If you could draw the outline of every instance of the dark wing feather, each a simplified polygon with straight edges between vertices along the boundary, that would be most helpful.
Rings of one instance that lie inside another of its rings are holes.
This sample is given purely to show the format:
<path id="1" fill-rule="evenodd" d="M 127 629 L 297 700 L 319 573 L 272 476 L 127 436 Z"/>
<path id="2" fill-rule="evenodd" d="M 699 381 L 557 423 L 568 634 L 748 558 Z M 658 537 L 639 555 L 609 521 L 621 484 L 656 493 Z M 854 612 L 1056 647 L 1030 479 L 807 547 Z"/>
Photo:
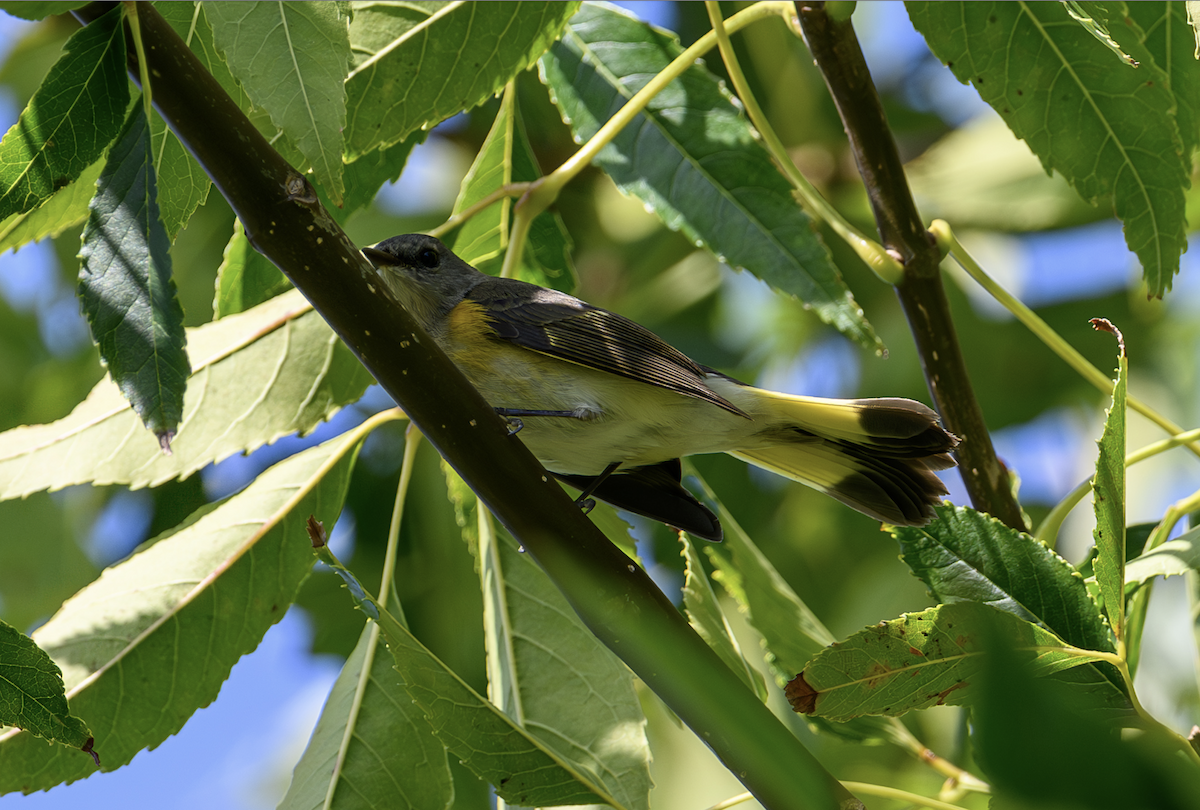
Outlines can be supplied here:
<path id="1" fill-rule="evenodd" d="M 537 352 L 707 401 L 740 416 L 747 414 L 705 386 L 706 369 L 637 323 L 609 311 L 595 307 L 566 294 L 513 280 L 494 278 L 479 284 L 466 297 L 482 305 L 496 336 Z"/>

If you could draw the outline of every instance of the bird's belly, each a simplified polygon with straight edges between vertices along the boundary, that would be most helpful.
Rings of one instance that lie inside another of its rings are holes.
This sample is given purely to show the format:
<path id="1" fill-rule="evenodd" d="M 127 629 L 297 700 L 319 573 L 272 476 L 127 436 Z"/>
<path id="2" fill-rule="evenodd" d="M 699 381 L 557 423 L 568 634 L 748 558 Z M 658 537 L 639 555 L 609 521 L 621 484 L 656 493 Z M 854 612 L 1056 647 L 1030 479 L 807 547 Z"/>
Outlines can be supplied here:
<path id="1" fill-rule="evenodd" d="M 494 408 L 573 412 L 580 416 L 519 416 L 522 426 L 518 436 L 542 464 L 552 472 L 577 475 L 598 475 L 615 462 L 627 468 L 653 464 L 687 455 L 724 451 L 742 447 L 755 430 L 754 422 L 711 403 L 659 387 L 521 350 L 494 355 L 487 364 L 458 364 Z"/>

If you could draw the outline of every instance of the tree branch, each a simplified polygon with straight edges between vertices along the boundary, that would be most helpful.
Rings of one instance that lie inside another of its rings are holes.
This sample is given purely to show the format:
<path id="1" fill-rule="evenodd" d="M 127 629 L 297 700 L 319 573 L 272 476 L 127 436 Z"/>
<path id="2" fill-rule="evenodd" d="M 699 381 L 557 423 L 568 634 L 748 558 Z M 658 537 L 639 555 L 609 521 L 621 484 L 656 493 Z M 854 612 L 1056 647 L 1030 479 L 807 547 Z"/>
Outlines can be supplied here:
<path id="1" fill-rule="evenodd" d="M 935 242 L 925 229 L 910 192 L 902 164 L 881 103 L 850 20 L 838 21 L 826 13 L 825 3 L 796 0 L 796 8 L 804 38 L 836 104 L 867 191 L 883 245 L 905 265 L 904 278 L 895 288 L 909 323 L 921 359 L 927 385 L 947 429 L 963 438 L 955 453 L 971 502 L 976 509 L 989 513 L 1015 529 L 1026 530 L 1024 519 L 1012 493 L 1006 469 L 996 456 L 984 418 L 972 388 L 952 320 L 939 269 L 941 257 Z"/>
<path id="2" fill-rule="evenodd" d="M 319 203 L 311 185 L 271 147 L 154 8 L 149 3 L 137 3 L 156 109 L 205 170 L 236 212 L 254 246 L 278 265 L 426 436 L 561 589 L 588 627 L 683 719 L 767 808 L 853 808 L 862 806 L 708 647 L 646 574 L 606 539 L 548 474 L 432 340 L 386 290 L 367 261 Z M 77 12 L 86 22 L 113 5 L 96 3 Z M 139 76 L 135 52 L 129 51 L 131 76 Z"/>

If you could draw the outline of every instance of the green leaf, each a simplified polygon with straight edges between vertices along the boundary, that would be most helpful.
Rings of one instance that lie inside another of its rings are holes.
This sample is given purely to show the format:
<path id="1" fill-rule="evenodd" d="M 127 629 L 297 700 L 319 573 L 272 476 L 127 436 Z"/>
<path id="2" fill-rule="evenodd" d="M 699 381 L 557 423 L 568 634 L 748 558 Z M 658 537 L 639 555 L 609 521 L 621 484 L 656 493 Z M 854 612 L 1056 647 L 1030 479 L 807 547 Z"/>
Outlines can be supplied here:
<path id="1" fill-rule="evenodd" d="M 515 84 L 510 84 L 505 92 L 492 127 L 468 173 L 464 178 L 452 213 L 456 216 L 506 184 L 536 181 L 541 174 L 517 107 Z M 571 240 L 558 213 L 546 211 L 539 215 L 532 224 L 518 270 L 518 277 L 529 282 L 568 291 L 574 289 L 577 279 L 571 256 Z M 513 197 L 505 197 L 477 214 L 455 231 L 447 243 L 461 258 L 485 272 L 497 274 L 504 253 L 508 248 Z"/>
<path id="2" fill-rule="evenodd" d="M 125 131 L 113 148 L 99 180 L 82 240 L 79 295 L 107 371 L 145 424 L 157 437 L 166 452 L 183 416 L 183 398 L 189 371 L 183 315 L 170 272 L 170 244 L 159 217 L 144 106 L 136 104 Z"/>
<path id="3" fill-rule="evenodd" d="M 507 803 L 531 807 L 604 802 L 618 807 L 615 798 L 586 789 L 594 780 L 592 775 L 579 772 L 474 690 L 427 649 L 391 613 L 378 604 L 350 572 L 334 558 L 326 546 L 317 550 L 321 559 L 332 567 L 343 579 L 356 605 L 379 624 L 400 674 L 414 703 L 425 712 L 429 723 L 448 751 L 459 757 L 467 768 L 494 786 L 497 795 Z"/>
<path id="4" fill-rule="evenodd" d="M 992 517 L 969 508 L 946 506 L 937 507 L 938 519 L 923 527 L 893 527 L 889 530 L 901 545 L 903 560 L 928 587 L 938 602 L 968 601 L 981 603 L 1012 614 L 1038 624 L 1074 646 L 1105 652 L 1116 652 L 1115 642 L 1080 574 L 1065 560 L 1027 534 L 1013 530 Z M 1110 666 L 1101 663 L 1100 667 L 1114 688 L 1123 692 L 1121 676 Z"/>
<path id="5" fill-rule="evenodd" d="M 1125 436 L 1127 359 L 1123 339 L 1119 331 L 1105 320 L 1093 319 L 1092 323 L 1097 329 L 1114 333 L 1119 345 L 1117 377 L 1114 384 L 1112 403 L 1099 444 L 1099 453 L 1092 485 L 1096 527 L 1094 531 L 1097 554 L 1093 564 L 1096 580 L 1109 622 L 1119 639 L 1124 633 L 1125 503 L 1125 468 L 1126 440 Z"/>
<path id="6" fill-rule="evenodd" d="M 387 148 L 375 150 L 344 167 L 345 197 L 342 208 L 330 208 L 330 214 L 341 224 L 354 212 L 371 204 L 384 184 L 395 181 L 399 178 L 414 147 L 424 142 L 428 135 L 428 131 L 418 130 L 404 140 Z"/>
<path id="7" fill-rule="evenodd" d="M 1186 9 L 1176 2 L 1133 2 L 1122 5 L 1125 16 L 1114 30 L 1121 37 L 1135 36 L 1153 57 L 1155 63 L 1166 75 L 1170 91 L 1176 105 L 1175 114 L 1184 149 L 1184 155 L 1191 155 L 1200 143 L 1200 65 L 1193 53 L 1194 32 L 1188 22 Z"/>
<path id="8" fill-rule="evenodd" d="M 121 9 L 113 9 L 69 38 L 63 55 L 55 64 L 18 119 L 0 143 L 0 220 L 33 209 L 50 198 L 56 192 L 79 178 L 88 167 L 98 160 L 120 130 L 129 96 Z"/>
<path id="9" fill-rule="evenodd" d="M 350 31 L 353 65 L 346 87 L 348 97 L 347 158 L 350 162 L 373 150 L 388 147 L 459 112 L 472 108 L 499 92 L 512 77 L 529 67 L 560 34 L 566 21 L 579 6 L 573 2 L 453 2 L 442 4 L 389 4 L 365 2 L 356 4 Z"/>
<path id="10" fill-rule="evenodd" d="M 368 622 L 332 689 L 307 747 L 295 769 L 291 785 L 278 807 L 282 810 L 308 810 L 317 807 L 339 810 L 347 808 L 394 808 L 398 810 L 434 810 L 451 807 L 455 796 L 445 749 L 400 682 L 377 624 Z"/>
<path id="11" fill-rule="evenodd" d="M 9 0 L 0 3 L 0 9 L 14 16 L 28 20 L 40 20 L 49 16 L 66 13 L 74 9 L 87 5 L 87 0 L 64 0 L 56 1 L 52 0 L 43 2 L 27 0 Z"/>
<path id="12" fill-rule="evenodd" d="M 795 710 L 839 722 L 867 715 L 899 716 L 912 710 L 945 704 L 959 705 L 977 699 L 978 687 L 974 682 L 987 656 L 989 638 L 996 633 L 1023 655 L 1036 675 L 1046 675 L 1086 663 L 1089 659 L 1084 653 L 1073 651 L 1052 633 L 1003 611 L 973 602 L 961 602 L 928 609 L 869 627 L 817 655 L 788 686 L 787 694 Z"/>
<path id="13" fill-rule="evenodd" d="M 213 36 L 230 69 L 256 106 L 269 111 L 272 121 L 291 139 L 313 168 L 318 182 L 339 206 L 345 193 L 342 176 L 343 129 L 346 124 L 346 78 L 350 56 L 348 21 L 341 3 L 205 2 L 205 12 L 213 32 Z"/>
<path id="14" fill-rule="evenodd" d="M 95 185 L 104 167 L 104 160 L 97 160 L 94 164 L 83 171 L 77 181 L 60 190 L 38 207 L 26 212 L 11 215 L 0 223 L 0 253 L 9 249 L 17 249 L 26 244 L 38 241 L 46 237 L 56 237 L 69 228 L 84 222 L 88 216 L 89 204 L 95 192 Z"/>
<path id="15" fill-rule="evenodd" d="M 1168 77 L 1144 45 L 1132 40 L 1120 44 L 1141 66 L 1132 70 L 1116 60 L 1086 30 L 1072 21 L 1059 3 L 1001 3 L 909 2 L 910 17 L 938 58 L 947 63 L 960 81 L 973 84 L 983 99 L 999 112 L 1016 136 L 1025 140 L 1047 170 L 1058 170 L 1084 199 L 1092 203 L 1111 196 L 1117 216 L 1124 222 L 1126 242 L 1141 261 L 1150 292 L 1159 296 L 1169 288 L 1186 245 L 1184 192 L 1189 176 Z"/>
<path id="16" fill-rule="evenodd" d="M 779 291 L 798 297 L 824 320 L 864 346 L 874 349 L 879 343 L 806 215 L 795 201 L 791 188 L 717 78 L 702 65 L 695 65 L 667 88 L 593 160 L 625 192 L 643 201 L 672 229 L 680 232 L 736 269 L 747 269 Z M 540 62 L 541 77 L 578 142 L 589 140 L 621 106 L 683 51 L 677 40 L 613 7 L 588 4 L 572 19 L 567 33 Z"/>
<path id="17" fill-rule="evenodd" d="M 691 625 L 704 640 L 765 704 L 770 694 L 761 673 L 746 660 L 727 621 L 720 604 L 704 570 L 692 539 L 685 533 L 680 533 L 681 553 L 685 561 L 685 576 L 683 590 L 684 605 Z"/>
<path id="18" fill-rule="evenodd" d="M 533 738 L 587 779 L 583 783 L 598 794 L 611 796 L 616 807 L 645 810 L 649 807 L 650 755 L 645 733 L 645 721 L 628 668 L 587 629 L 556 586 L 506 532 L 483 531 L 479 543 L 479 568 L 484 601 L 485 638 L 487 643 L 489 698 Z"/>
<path id="19" fill-rule="evenodd" d="M 1135 68 L 1139 65 L 1131 56 L 1123 51 L 1120 44 L 1114 40 L 1109 31 L 1107 15 L 1107 9 L 1102 3 L 1086 2 L 1077 2 L 1073 0 L 1067 0 L 1063 4 L 1069 15 L 1073 19 L 1102 44 L 1110 50 L 1127 66 Z"/>
<path id="20" fill-rule="evenodd" d="M 1195 40 L 1195 49 L 1193 53 L 1193 59 L 1200 60 L 1200 3 L 1196 0 L 1188 0 L 1184 3 L 1186 11 L 1187 23 L 1192 27 Z"/>
<path id="21" fill-rule="evenodd" d="M 365 431 L 356 430 L 289 458 L 268 469 L 237 496 L 201 509 L 191 519 L 112 568 L 65 604 L 33 637 L 62 670 L 73 711 L 88 723 L 104 756 L 103 771 L 126 765 L 141 749 L 153 748 L 178 731 L 196 710 L 214 701 L 234 662 L 255 648 L 268 628 L 282 618 L 314 561 L 304 538 L 304 520 L 314 514 L 331 525 L 340 513 L 355 455 Z M 36 741 L 29 734 L 13 731 L 0 735 L 0 792 L 41 790 L 88 775 L 92 763 Z"/>
<path id="22" fill-rule="evenodd" d="M 246 237 L 240 220 L 235 220 L 233 234 L 225 249 L 222 262 L 217 272 L 216 294 L 213 306 L 215 320 L 245 311 L 292 288 L 290 281 L 273 263 L 254 248 Z"/>
<path id="23" fill-rule="evenodd" d="M 120 483 L 137 489 L 187 475 L 237 452 L 249 451 L 294 432 L 307 432 L 347 403 L 357 400 L 373 379 L 298 291 L 284 294 L 252 310 L 188 331 L 195 371 L 188 382 L 187 408 L 170 457 L 161 453 L 153 437 L 145 431 L 115 385 L 106 377 L 68 416 L 53 423 L 15 428 L 0 435 L 0 500 L 81 483 Z"/>
<path id="24" fill-rule="evenodd" d="M 69 711 L 61 672 L 47 653 L 30 638 L 4 622 L 0 620 L 0 725 L 17 727 L 32 735 L 73 748 L 91 750 L 92 736 L 85 723 Z"/>
<path id="25" fill-rule="evenodd" d="M 1193 529 L 1172 540 L 1168 541 L 1137 557 L 1127 563 L 1124 573 L 1124 581 L 1126 586 L 1142 583 L 1158 576 L 1182 575 L 1192 570 L 1200 570 L 1200 529 Z"/>

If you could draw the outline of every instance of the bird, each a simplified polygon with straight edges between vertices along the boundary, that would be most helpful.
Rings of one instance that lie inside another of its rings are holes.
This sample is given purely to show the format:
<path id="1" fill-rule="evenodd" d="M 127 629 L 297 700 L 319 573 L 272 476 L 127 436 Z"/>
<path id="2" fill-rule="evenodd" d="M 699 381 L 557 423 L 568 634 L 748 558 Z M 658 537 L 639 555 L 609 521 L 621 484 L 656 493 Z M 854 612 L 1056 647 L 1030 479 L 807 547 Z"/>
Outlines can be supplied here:
<path id="1" fill-rule="evenodd" d="M 593 497 L 704 539 L 719 543 L 724 534 L 718 517 L 682 485 L 682 457 L 720 451 L 815 489 L 882 523 L 919 527 L 931 521 L 947 489 L 935 473 L 956 465 L 951 453 L 960 440 L 941 426 L 937 413 L 922 403 L 904 398 L 833 399 L 792 395 L 757 388 L 698 363 L 638 323 L 563 292 L 514 279 L 486 275 L 462 260 L 436 237 L 405 233 L 362 249 L 383 283 L 515 432 L 542 465 L 559 480 L 581 491 L 580 506 L 594 505 Z"/>

